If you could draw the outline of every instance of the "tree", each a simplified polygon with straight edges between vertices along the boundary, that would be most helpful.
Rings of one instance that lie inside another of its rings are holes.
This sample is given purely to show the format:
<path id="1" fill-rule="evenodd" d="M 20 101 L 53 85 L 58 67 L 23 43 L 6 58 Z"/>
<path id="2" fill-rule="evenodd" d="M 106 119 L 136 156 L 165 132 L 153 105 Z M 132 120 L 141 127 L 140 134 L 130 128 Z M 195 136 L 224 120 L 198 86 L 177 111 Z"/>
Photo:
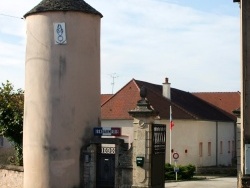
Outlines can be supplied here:
<path id="1" fill-rule="evenodd" d="M 16 152 L 15 159 L 15 161 L 14 159 L 16 165 L 22 165 L 23 163 L 22 151 L 23 131 L 23 124 L 24 102 L 24 92 L 21 88 L 15 91 L 13 86 L 8 80 L 5 85 L 3 82 L 0 88 L 0 135 L 2 135 L 10 141 L 10 142 L 14 147 Z"/>

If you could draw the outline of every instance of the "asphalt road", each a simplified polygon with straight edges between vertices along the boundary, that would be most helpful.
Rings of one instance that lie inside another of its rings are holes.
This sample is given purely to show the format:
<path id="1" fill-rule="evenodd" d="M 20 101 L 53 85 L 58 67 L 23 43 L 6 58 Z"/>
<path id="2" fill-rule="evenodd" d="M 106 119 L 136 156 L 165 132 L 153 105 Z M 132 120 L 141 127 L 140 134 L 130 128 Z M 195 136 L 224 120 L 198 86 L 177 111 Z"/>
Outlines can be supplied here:
<path id="1" fill-rule="evenodd" d="M 168 188 L 236 188 L 237 186 L 237 178 L 235 177 L 208 177 L 208 178 L 203 180 L 187 181 L 181 181 L 165 183 L 165 187 Z"/>

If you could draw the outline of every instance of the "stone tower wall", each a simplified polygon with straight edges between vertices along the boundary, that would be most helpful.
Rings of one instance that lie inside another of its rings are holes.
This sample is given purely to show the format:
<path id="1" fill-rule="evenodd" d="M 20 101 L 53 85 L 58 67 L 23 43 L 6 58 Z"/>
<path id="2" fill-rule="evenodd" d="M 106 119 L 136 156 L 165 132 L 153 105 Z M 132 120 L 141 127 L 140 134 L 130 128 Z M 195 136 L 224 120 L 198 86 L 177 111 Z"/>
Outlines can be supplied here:
<path id="1" fill-rule="evenodd" d="M 54 11 L 50 12 L 37 13 L 26 17 L 27 27 L 27 43 L 25 67 L 25 106 L 24 129 L 24 182 L 25 188 L 37 188 L 78 187 L 80 179 L 79 175 L 80 169 L 80 151 L 88 142 L 91 137 L 92 129 L 100 124 L 100 16 L 97 15 L 71 11 Z M 54 23 L 61 23 L 65 23 L 65 27 L 67 43 L 61 45 L 55 44 L 54 35 Z"/>

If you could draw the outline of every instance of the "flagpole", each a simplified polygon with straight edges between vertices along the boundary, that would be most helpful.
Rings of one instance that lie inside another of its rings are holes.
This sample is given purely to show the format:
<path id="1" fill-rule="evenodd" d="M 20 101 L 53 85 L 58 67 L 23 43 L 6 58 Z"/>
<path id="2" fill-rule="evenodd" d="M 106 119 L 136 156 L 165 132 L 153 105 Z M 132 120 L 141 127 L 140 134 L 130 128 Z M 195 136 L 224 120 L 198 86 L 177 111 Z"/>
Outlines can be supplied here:
<path id="1" fill-rule="evenodd" d="M 172 131 L 170 128 L 170 151 L 169 149 L 170 153 L 170 165 L 171 163 L 171 153 L 172 155 L 171 150 L 171 139 L 172 133 L 171 135 Z"/>
<path id="2" fill-rule="evenodd" d="M 172 114 L 172 111 L 171 106 L 170 104 L 170 124 L 169 122 L 170 130 L 170 151 L 169 149 L 170 155 L 170 166 L 171 164 L 171 141 L 172 139 L 171 140 L 172 134 L 172 126 L 171 128 L 172 124 L 171 126 L 172 116 L 171 118 Z"/>

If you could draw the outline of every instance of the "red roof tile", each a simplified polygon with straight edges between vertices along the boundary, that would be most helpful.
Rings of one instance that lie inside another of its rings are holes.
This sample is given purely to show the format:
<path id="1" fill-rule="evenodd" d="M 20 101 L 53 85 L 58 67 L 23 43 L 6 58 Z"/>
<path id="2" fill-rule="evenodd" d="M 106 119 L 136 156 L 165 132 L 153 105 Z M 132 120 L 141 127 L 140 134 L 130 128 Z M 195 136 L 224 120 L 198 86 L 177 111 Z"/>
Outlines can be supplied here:
<path id="1" fill-rule="evenodd" d="M 107 101 L 107 100 L 113 96 L 113 94 L 101 94 L 101 105 Z"/>
<path id="2" fill-rule="evenodd" d="M 170 104 L 172 107 L 172 115 L 173 119 L 200 119 L 204 120 L 225 121 L 235 121 L 234 117 L 226 112 L 221 110 L 196 96 L 191 93 L 183 91 L 173 88 L 171 88 L 171 100 L 168 99 L 162 96 L 162 85 L 158 85 L 133 79 L 120 90 L 110 98 L 106 102 L 102 103 L 101 109 L 101 113 L 102 119 L 133 119 L 127 112 L 135 108 L 140 97 L 140 92 L 139 88 L 143 86 L 147 88 L 147 98 L 153 109 L 159 112 L 160 118 L 169 119 L 169 110 Z"/>
<path id="3" fill-rule="evenodd" d="M 238 109 L 240 106 L 240 92 L 195 92 L 194 95 L 202 99 L 223 110 L 233 115 L 233 112 L 231 111 Z"/>
<path id="4" fill-rule="evenodd" d="M 101 106 L 101 115 L 102 119 L 132 119 L 130 115 L 129 116 L 128 111 L 136 107 L 137 102 L 140 98 L 139 91 L 139 89 L 135 83 L 134 80 L 132 80 L 120 90 L 110 98 L 104 103 Z"/>

